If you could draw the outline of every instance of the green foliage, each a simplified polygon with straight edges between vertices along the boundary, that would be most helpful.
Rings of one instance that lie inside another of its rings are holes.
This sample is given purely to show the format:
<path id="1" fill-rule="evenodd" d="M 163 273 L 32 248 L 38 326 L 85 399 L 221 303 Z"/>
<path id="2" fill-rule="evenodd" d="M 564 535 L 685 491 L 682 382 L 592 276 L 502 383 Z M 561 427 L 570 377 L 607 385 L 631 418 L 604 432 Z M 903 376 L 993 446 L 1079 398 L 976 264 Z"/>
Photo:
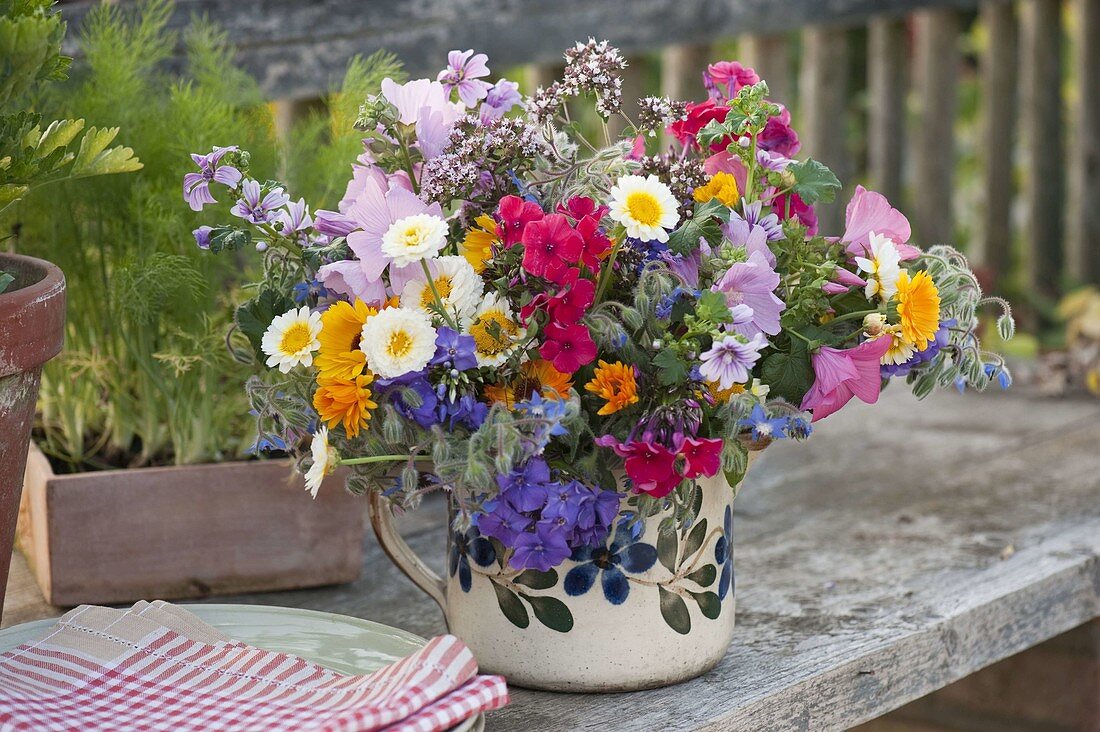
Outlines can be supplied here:
<path id="1" fill-rule="evenodd" d="M 799 404 L 814 381 L 814 375 L 806 342 L 798 339 L 789 339 L 789 350 L 776 350 L 763 361 L 761 377 L 764 382 L 770 385 L 772 394 L 781 397 L 794 404 Z"/>
<path id="2" fill-rule="evenodd" d="M 812 159 L 808 159 L 791 164 L 787 171 L 793 175 L 795 182 L 792 189 L 806 204 L 825 203 L 831 203 L 835 198 L 837 192 L 841 187 L 841 183 L 832 171 L 822 163 Z"/>
<path id="3" fill-rule="evenodd" d="M 52 11 L 52 0 L 11 0 L 0 3 L 0 155 L 0 214 L 35 187 L 46 183 L 114 173 L 133 172 L 143 167 L 129 147 L 108 147 L 120 131 L 117 127 L 91 128 L 80 138 L 85 125 L 84 119 L 65 119 L 44 124 L 42 115 L 28 111 L 44 82 L 64 80 L 70 60 L 59 53 L 65 27 L 58 13 Z"/>

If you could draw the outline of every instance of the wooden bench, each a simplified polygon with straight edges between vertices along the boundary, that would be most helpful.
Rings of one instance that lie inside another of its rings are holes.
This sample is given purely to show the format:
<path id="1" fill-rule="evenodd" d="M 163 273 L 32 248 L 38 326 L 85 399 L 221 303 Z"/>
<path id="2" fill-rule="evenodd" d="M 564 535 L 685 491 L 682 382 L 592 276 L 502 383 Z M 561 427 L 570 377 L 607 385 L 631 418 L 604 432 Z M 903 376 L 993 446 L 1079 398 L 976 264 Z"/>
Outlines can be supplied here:
<path id="1" fill-rule="evenodd" d="M 807 444 L 777 444 L 757 463 L 737 503 L 735 526 L 738 632 L 726 659 L 711 674 L 679 686 L 628 695 L 564 695 L 515 690 L 512 705 L 490 717 L 491 730 L 664 729 L 842 729 L 870 720 L 1100 616 L 1100 401 L 1043 401 L 1019 392 L 973 395 L 939 394 L 919 404 L 897 386 L 886 391 L 878 407 L 855 406 L 825 421 Z M 309 607 L 372 619 L 428 635 L 444 632 L 441 613 L 388 562 L 368 535 L 363 579 L 354 584 L 313 590 L 234 597 L 232 601 Z M 1100 729 L 1100 621 L 1080 636 L 1084 664 L 1045 663 L 1034 673 L 1043 685 L 1026 686 L 1029 708 L 1055 713 L 1056 695 L 1034 696 L 1034 689 L 1059 689 L 1063 704 L 1077 704 L 1069 729 Z M 443 562 L 442 503 L 431 503 L 405 520 L 405 532 L 415 550 Z M 61 612 L 43 604 L 22 563 L 13 564 L 5 624 Z M 1027 663 L 1016 663 L 1001 686 L 1018 688 Z M 1003 723 L 973 729 L 1028 729 Z M 1059 669 L 1068 670 L 1066 678 L 1047 676 Z"/>

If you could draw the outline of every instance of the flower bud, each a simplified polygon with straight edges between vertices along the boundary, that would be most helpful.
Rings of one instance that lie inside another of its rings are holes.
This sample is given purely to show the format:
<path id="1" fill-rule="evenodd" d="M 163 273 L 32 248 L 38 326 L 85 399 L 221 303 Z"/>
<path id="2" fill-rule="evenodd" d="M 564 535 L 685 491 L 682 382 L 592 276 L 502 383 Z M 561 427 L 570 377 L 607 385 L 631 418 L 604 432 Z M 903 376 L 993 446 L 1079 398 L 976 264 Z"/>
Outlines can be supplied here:
<path id="1" fill-rule="evenodd" d="M 886 315 L 881 313 L 871 313 L 866 315 L 863 321 L 863 329 L 866 335 L 872 337 L 876 337 L 880 335 L 884 332 L 887 320 Z"/>

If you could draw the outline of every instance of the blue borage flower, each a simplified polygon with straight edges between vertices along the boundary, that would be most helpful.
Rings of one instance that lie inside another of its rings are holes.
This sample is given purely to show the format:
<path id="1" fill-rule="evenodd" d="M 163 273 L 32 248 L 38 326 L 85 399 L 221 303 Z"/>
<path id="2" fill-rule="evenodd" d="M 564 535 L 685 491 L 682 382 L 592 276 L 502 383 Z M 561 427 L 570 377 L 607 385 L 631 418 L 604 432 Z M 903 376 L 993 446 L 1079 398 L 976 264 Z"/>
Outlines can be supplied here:
<path id="1" fill-rule="evenodd" d="M 655 546 L 637 541 L 629 531 L 618 530 L 610 546 L 586 546 L 575 549 L 570 558 L 579 563 L 566 574 L 563 586 L 566 593 L 571 596 L 583 595 L 591 589 L 599 576 L 603 593 L 608 602 L 617 605 L 622 604 L 628 598 L 630 587 L 626 573 L 636 574 L 646 572 L 655 564 L 658 555 Z"/>

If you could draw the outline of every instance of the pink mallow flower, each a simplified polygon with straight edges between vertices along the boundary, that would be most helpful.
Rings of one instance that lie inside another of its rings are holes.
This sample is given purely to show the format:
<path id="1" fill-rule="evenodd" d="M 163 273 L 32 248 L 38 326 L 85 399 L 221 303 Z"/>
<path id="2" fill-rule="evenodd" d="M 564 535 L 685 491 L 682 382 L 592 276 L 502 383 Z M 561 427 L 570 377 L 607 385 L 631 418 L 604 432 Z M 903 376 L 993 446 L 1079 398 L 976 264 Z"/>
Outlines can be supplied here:
<path id="1" fill-rule="evenodd" d="M 837 267 L 834 276 L 834 280 L 823 285 L 822 289 L 826 294 L 833 295 L 844 293 L 854 287 L 864 288 L 868 282 L 856 274 L 842 267 Z"/>
<path id="2" fill-rule="evenodd" d="M 721 340 L 716 340 L 708 351 L 701 354 L 700 374 L 709 381 L 717 383 L 720 389 L 725 390 L 736 384 L 747 382 L 752 368 L 760 358 L 760 351 L 767 347 L 768 343 L 762 334 L 758 332 L 746 343 L 739 336 L 729 335 Z"/>
<path id="3" fill-rule="evenodd" d="M 844 407 L 854 396 L 869 404 L 875 403 L 878 399 L 881 387 L 880 360 L 890 347 L 892 338 L 881 337 L 865 342 L 854 348 L 842 350 L 829 347 L 821 347 L 812 357 L 812 364 L 815 375 L 815 381 L 800 405 L 803 410 L 812 410 L 815 423 Z"/>
<path id="4" fill-rule="evenodd" d="M 896 246 L 902 261 L 916 258 L 921 254 L 920 249 L 907 243 L 911 236 L 911 227 L 906 217 L 899 211 L 891 206 L 886 197 L 879 193 L 858 186 L 846 209 L 845 230 L 841 240 L 848 244 L 847 253 L 852 256 L 867 256 L 871 253 L 870 240 L 871 233 L 876 233 L 891 240 Z"/>
<path id="5" fill-rule="evenodd" d="M 471 48 L 465 51 L 453 50 L 448 53 L 448 67 L 438 73 L 437 78 L 449 95 L 456 88 L 460 100 L 468 108 L 474 108 L 480 100 L 486 97 L 492 85 L 480 79 L 490 75 L 487 65 L 487 54 L 475 53 Z"/>
<path id="6" fill-rule="evenodd" d="M 416 145 L 426 159 L 437 157 L 446 145 L 453 125 L 461 113 L 449 100 L 449 94 L 440 82 L 420 79 L 399 85 L 388 77 L 381 82 L 382 96 L 397 108 L 399 122 L 415 126 L 417 140 Z"/>
<path id="7" fill-rule="evenodd" d="M 741 304 L 746 305 L 752 309 L 752 318 L 747 322 L 736 326 L 735 331 L 749 337 L 761 332 L 776 336 L 780 331 L 780 315 L 786 307 L 785 303 L 773 293 L 779 285 L 780 278 L 760 251 L 753 251 L 746 261 L 733 264 L 718 282 L 711 288 L 715 291 L 722 292 L 731 307 Z"/>
<path id="8" fill-rule="evenodd" d="M 754 70 L 735 61 L 721 61 L 709 65 L 704 75 L 704 84 L 712 99 L 722 100 L 734 97 L 742 87 L 758 83 L 761 79 Z"/>

